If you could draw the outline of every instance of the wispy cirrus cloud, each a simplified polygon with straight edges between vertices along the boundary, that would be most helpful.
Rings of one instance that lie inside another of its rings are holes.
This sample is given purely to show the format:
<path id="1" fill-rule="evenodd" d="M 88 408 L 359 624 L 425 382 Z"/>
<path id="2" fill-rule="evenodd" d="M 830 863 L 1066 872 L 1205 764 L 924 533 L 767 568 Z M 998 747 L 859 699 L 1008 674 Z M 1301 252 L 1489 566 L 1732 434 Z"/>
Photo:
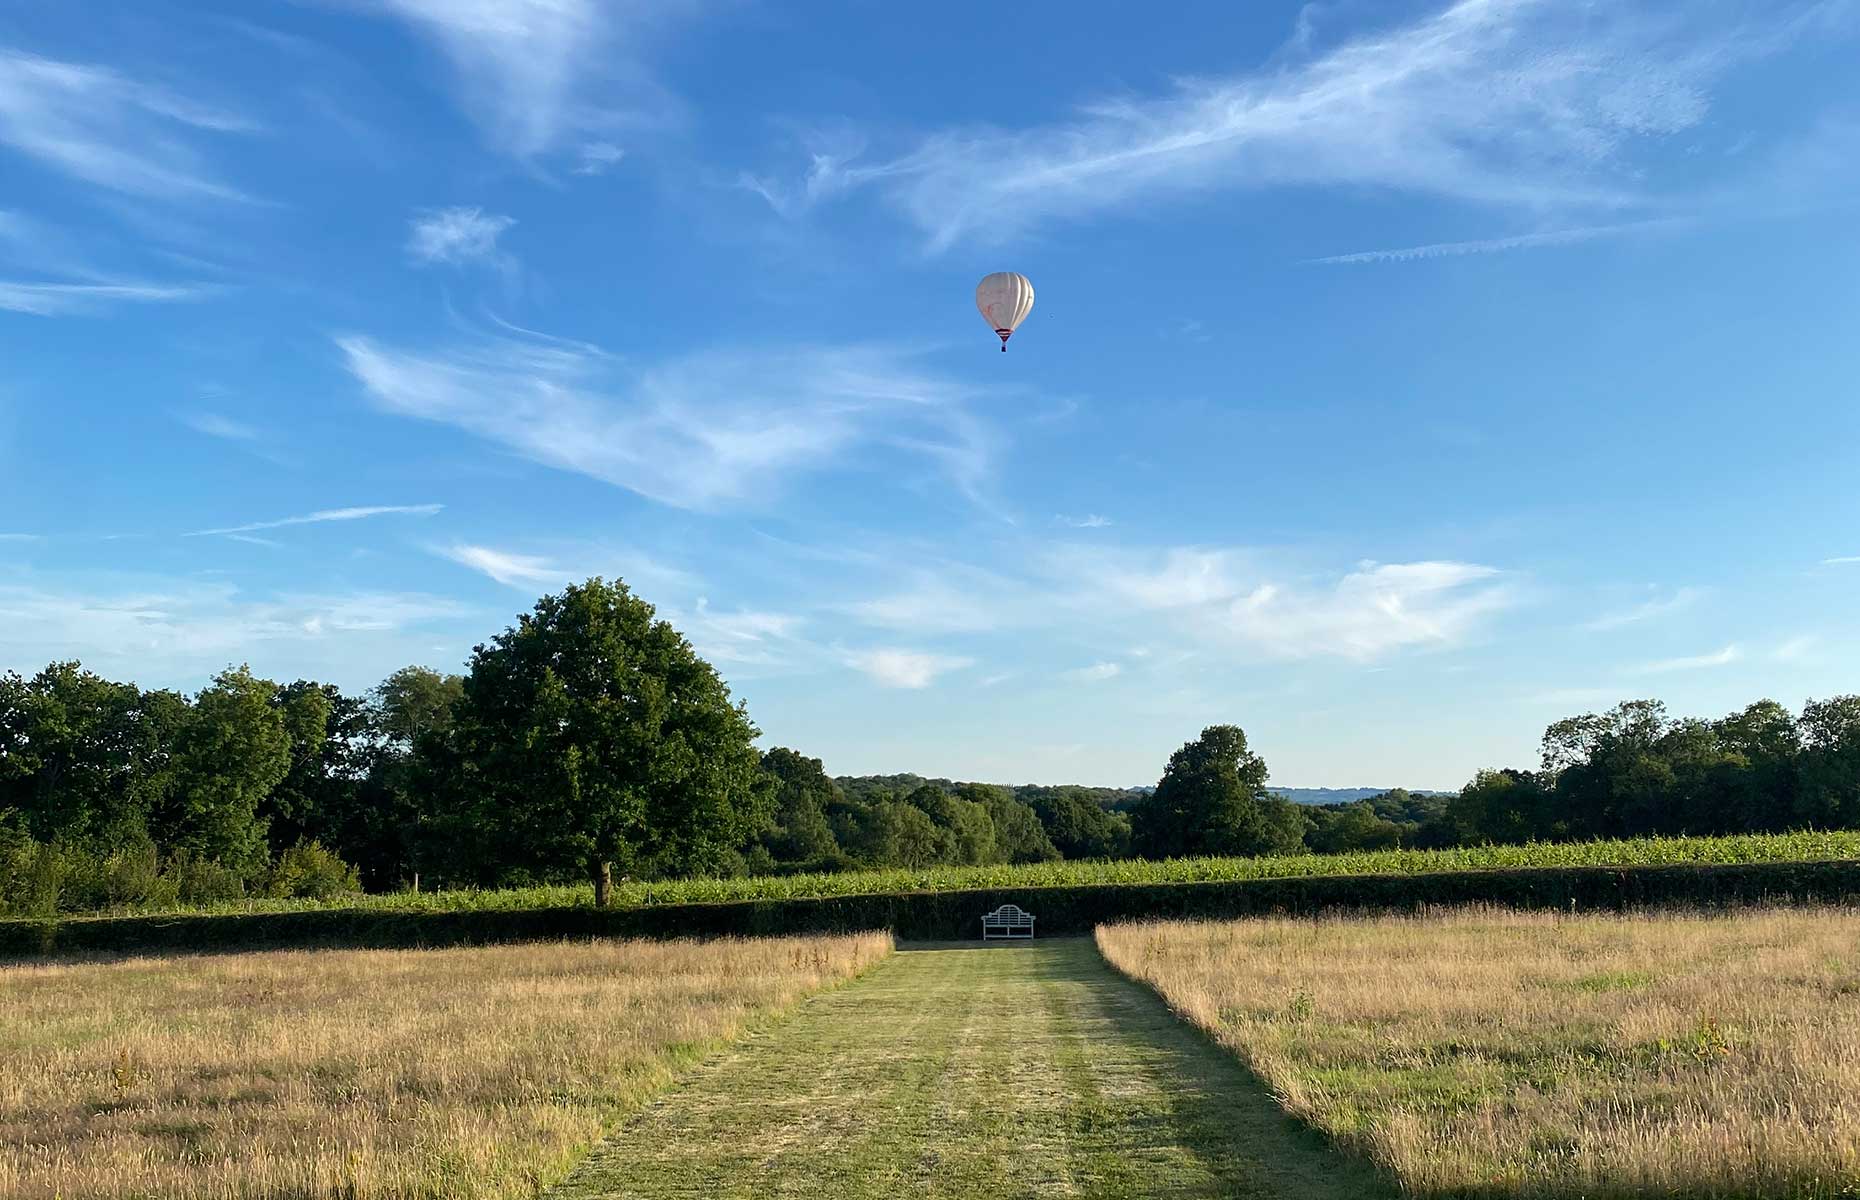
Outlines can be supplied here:
<path id="1" fill-rule="evenodd" d="M 1806 661 L 1819 643 L 1819 639 L 1813 635 L 1799 635 L 1787 639 L 1774 648 L 1769 656 L 1773 661 L 1789 663 Z"/>
<path id="2" fill-rule="evenodd" d="M 1122 673 L 1121 664 L 1109 661 L 1100 661 L 1087 666 L 1063 672 L 1063 678 L 1077 682 L 1100 682 L 1114 678 Z"/>
<path id="3" fill-rule="evenodd" d="M 498 238 L 516 222 L 508 216 L 484 213 L 480 208 L 459 206 L 418 212 L 411 222 L 407 253 L 418 263 L 462 265 L 473 262 L 502 262 L 505 258 L 498 249 Z"/>
<path id="4" fill-rule="evenodd" d="M 1720 667 L 1739 661 L 1743 656 L 1741 646 L 1730 644 L 1715 652 L 1656 660 L 1642 664 L 1634 670 L 1640 674 L 1660 674 Z"/>
<path id="5" fill-rule="evenodd" d="M 1693 605 L 1704 593 L 1702 589 L 1681 586 L 1664 598 L 1657 597 L 1633 606 L 1604 614 L 1584 624 L 1583 628 L 1592 631 L 1609 631 L 1655 619 L 1685 610 Z"/>
<path id="6" fill-rule="evenodd" d="M 972 666 L 974 659 L 899 648 L 878 648 L 853 653 L 846 658 L 848 663 L 882 686 L 915 690 L 929 687 L 942 675 Z"/>
<path id="7" fill-rule="evenodd" d="M 790 666 L 799 661 L 817 661 L 822 653 L 799 635 L 804 619 L 796 614 L 745 608 L 730 610 L 716 608 L 699 592 L 702 583 L 689 573 L 634 552 L 601 547 L 575 547 L 576 565 L 570 566 L 557 556 L 517 552 L 468 543 L 433 548 L 435 553 L 510 587 L 529 592 L 551 592 L 596 576 L 625 581 L 634 593 L 654 604 L 660 617 L 671 622 L 708 660 L 740 667 Z"/>
<path id="8" fill-rule="evenodd" d="M 467 544 L 456 544 L 438 551 L 444 556 L 459 564 L 478 571 L 499 583 L 516 586 L 553 588 L 574 580 L 573 574 L 546 557 L 498 550 L 490 547 Z"/>
<path id="9" fill-rule="evenodd" d="M 253 426 L 218 413 L 203 411 L 187 411 L 174 414 L 175 418 L 187 427 L 205 436 L 231 441 L 250 442 L 258 440 L 262 433 Z"/>
<path id="10" fill-rule="evenodd" d="M 422 593 L 361 590 L 343 593 L 254 593 L 228 583 L 172 578 L 114 577 L 0 582 L 0 669 L 35 670 L 51 660 L 75 658 L 94 670 L 147 685 L 197 687 L 215 672 L 241 660 L 273 678 L 318 678 L 351 687 L 368 686 L 409 659 L 409 634 L 444 635 L 460 645 L 446 665 L 462 660 L 469 633 L 457 628 L 473 611 L 449 598 Z"/>
<path id="11" fill-rule="evenodd" d="M 1860 565 L 1860 555 L 1844 555 L 1825 558 L 1821 561 L 1823 566 Z"/>
<path id="12" fill-rule="evenodd" d="M 1519 235 L 1339 254 L 1312 259 L 1315 264 L 1352 265 L 1408 262 L 1538 248 L 1574 245 L 1591 241 L 1657 231 L 1683 228 L 1687 223 L 1677 218 L 1659 218 L 1640 221 L 1549 230 Z"/>
<path id="13" fill-rule="evenodd" d="M 1759 25 L 1711 5 L 1679 11 L 1644 2 L 1586 8 L 1543 0 L 1461 0 L 1423 19 L 1314 50 L 1316 38 L 1299 38 L 1263 69 L 1179 82 L 1170 92 L 1124 94 L 1087 103 L 1069 120 L 1021 128 L 973 127 L 935 132 L 907 153 L 870 161 L 855 150 L 814 149 L 804 183 L 783 185 L 761 175 L 753 183 L 785 212 L 849 191 L 873 188 L 923 232 L 933 252 L 963 241 L 1005 242 L 1035 227 L 1196 193 L 1287 186 L 1331 185 L 1405 192 L 1536 214 L 1613 214 L 1644 210 L 1659 200 L 1629 151 L 1702 124 L 1714 84 L 1741 59 L 1782 49 L 1802 21 L 1792 8 Z M 1573 229 L 1608 230 L 1624 222 L 1587 220 L 1547 236 L 1580 237 Z M 1479 252 L 1479 243 L 1444 244 L 1409 254 Z"/>
<path id="14" fill-rule="evenodd" d="M 156 282 L 95 269 L 74 249 L 72 237 L 64 231 L 20 213 L 0 210 L 0 261 L 12 272 L 33 278 L 0 278 L 0 310 L 38 316 L 95 315 L 124 303 L 166 303 L 205 299 L 219 289 L 205 284 Z"/>
<path id="15" fill-rule="evenodd" d="M 101 66 L 58 61 L 0 48 L 0 144 L 60 172 L 114 192 L 168 200 L 244 200 L 244 193 L 219 179 L 197 144 L 203 134 L 253 133 L 258 126 L 242 115 L 204 105 Z"/>
<path id="16" fill-rule="evenodd" d="M 387 506 L 366 506 L 319 510 L 311 513 L 282 518 L 247 523 L 234 526 L 192 531 L 186 537 L 243 534 L 292 526 L 332 522 L 346 522 L 387 515 L 432 516 L 443 510 L 443 504 L 428 504 Z"/>
<path id="17" fill-rule="evenodd" d="M 1181 547 L 1160 551 L 1068 549 L 1053 559 L 1063 578 L 1091 580 L 1090 596 L 1078 603 L 1155 615 L 1206 642 L 1270 658 L 1336 657 L 1367 662 L 1401 650 L 1453 647 L 1472 639 L 1490 619 L 1520 602 L 1519 587 L 1506 573 L 1487 565 L 1450 561 L 1360 564 L 1352 571 L 1329 578 L 1288 573 L 1241 551 Z"/>
<path id="18" fill-rule="evenodd" d="M 192 285 L 161 285 L 138 282 L 92 283 L 38 282 L 0 279 L 0 310 L 38 316 L 95 315 L 119 303 L 157 303 L 197 300 L 209 294 L 213 289 Z"/>
<path id="19" fill-rule="evenodd" d="M 1461 562 L 1359 563 L 1353 570 L 1329 574 L 1293 570 L 1276 555 L 1237 549 L 1197 547 L 1142 548 L 1081 543 L 1016 553 L 1020 569 L 990 569 L 944 560 L 922 569 L 884 572 L 904 582 L 869 599 L 832 606 L 866 625 L 908 635 L 955 635 L 1019 629 L 1059 630 L 1100 646 L 1106 661 L 1123 654 L 1134 629 L 1164 645 L 1182 641 L 1197 655 L 1243 659 L 1341 658 L 1365 663 L 1405 650 L 1443 649 L 1463 645 L 1480 635 L 1491 619 L 1521 603 L 1525 590 L 1514 576 L 1490 566 Z"/>
<path id="20" fill-rule="evenodd" d="M 397 18 L 434 43 L 452 66 L 456 98 L 493 148 L 521 159 L 534 159 L 572 142 L 601 147 L 616 130 L 658 126 L 680 107 L 655 79 L 645 53 L 663 26 L 694 11 L 696 6 L 682 2 L 652 4 L 631 0 L 376 0 L 370 7 Z M 600 159 L 581 157 L 578 168 Z"/>
<path id="21" fill-rule="evenodd" d="M 578 151 L 578 165 L 572 170 L 575 175 L 590 176 L 604 174 L 625 159 L 625 149 L 610 142 L 597 141 L 582 145 Z"/>
<path id="22" fill-rule="evenodd" d="M 926 461 L 964 493 L 977 496 L 992 461 L 996 437 L 991 427 L 969 411 L 970 389 L 916 367 L 909 353 L 868 346 L 713 352 L 642 368 L 625 366 L 595 347 L 540 337 L 482 337 L 448 351 L 408 351 L 354 335 L 337 340 L 347 366 L 380 408 L 390 412 L 458 427 L 540 463 L 601 479 L 674 507 L 711 510 L 768 497 L 793 475 L 839 467 L 855 449 Z"/>
<path id="23" fill-rule="evenodd" d="M 597 576 L 622 580 L 654 602 L 668 596 L 685 596 L 697 591 L 700 582 L 688 572 L 630 548 L 607 545 L 576 545 L 548 554 L 506 549 L 471 542 L 458 542 L 430 548 L 433 553 L 482 574 L 499 583 L 525 590 L 552 590 Z"/>

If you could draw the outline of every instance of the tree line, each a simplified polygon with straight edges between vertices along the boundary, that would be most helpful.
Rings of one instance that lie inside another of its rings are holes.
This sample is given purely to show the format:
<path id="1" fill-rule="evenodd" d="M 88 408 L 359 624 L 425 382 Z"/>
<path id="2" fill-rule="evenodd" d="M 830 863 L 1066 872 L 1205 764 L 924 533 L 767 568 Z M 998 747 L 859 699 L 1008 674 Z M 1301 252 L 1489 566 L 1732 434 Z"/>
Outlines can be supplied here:
<path id="1" fill-rule="evenodd" d="M 897 776 L 832 779 L 820 761 L 788 748 L 757 750 L 758 730 L 709 663 L 623 584 L 596 579 L 548 597 L 474 652 L 464 676 L 408 666 L 359 697 L 311 680 L 280 684 L 231 667 L 192 696 L 107 680 L 70 661 L 0 678 L 0 910 L 19 912 L 208 902 L 250 895 L 327 896 L 353 890 L 588 881 L 604 905 L 615 879 L 1049 861 L 1053 859 L 1275 854 L 1665 834 L 1860 827 L 1860 696 L 1808 702 L 1799 716 L 1767 699 L 1719 720 L 1671 719 L 1657 701 L 1634 701 L 1550 725 L 1537 768 L 1483 771 L 1452 796 L 1395 791 L 1353 803 L 1302 807 L 1271 792 L 1265 764 L 1236 725 L 1213 725 L 1172 755 L 1155 789 L 1014 786 Z"/>

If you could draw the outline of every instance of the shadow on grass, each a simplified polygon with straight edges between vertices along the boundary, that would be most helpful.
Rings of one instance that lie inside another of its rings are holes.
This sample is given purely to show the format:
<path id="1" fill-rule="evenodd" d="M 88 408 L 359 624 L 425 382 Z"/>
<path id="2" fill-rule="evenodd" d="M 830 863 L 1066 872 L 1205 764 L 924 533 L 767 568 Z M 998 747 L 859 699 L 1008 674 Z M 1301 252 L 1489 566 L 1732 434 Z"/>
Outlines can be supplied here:
<path id="1" fill-rule="evenodd" d="M 1176 1016 L 1151 987 L 1123 975 L 1102 958 L 1091 938 L 1063 939 L 1064 951 L 1052 974 L 1055 979 L 1092 986 L 1106 1009 L 1118 1016 L 1123 1035 L 1144 1045 L 1158 1072 L 1171 1080 L 1168 1113 L 1157 1117 L 1174 1128 L 1174 1136 L 1199 1153 L 1212 1173 L 1235 1184 L 1233 1195 L 1268 1195 L 1292 1200 L 1318 1196 L 1368 1200 L 1401 1194 L 1393 1179 L 1360 1157 L 1338 1149 L 1327 1135 L 1285 1111 L 1260 1079 L 1198 1027 Z"/>
<path id="2" fill-rule="evenodd" d="M 850 984 L 809 1000 L 788 1017 L 712 1059 L 621 1129 L 552 1194 L 559 1198 L 893 1200 L 899 1197 L 981 1200 L 1070 1194 L 1100 1200 L 1253 1198 L 1260 1200 L 1367 1200 L 1396 1194 L 1389 1181 L 1286 1114 L 1236 1058 L 1170 1012 L 1152 991 L 1112 970 L 1088 938 L 1008 943 L 914 943 Z"/>

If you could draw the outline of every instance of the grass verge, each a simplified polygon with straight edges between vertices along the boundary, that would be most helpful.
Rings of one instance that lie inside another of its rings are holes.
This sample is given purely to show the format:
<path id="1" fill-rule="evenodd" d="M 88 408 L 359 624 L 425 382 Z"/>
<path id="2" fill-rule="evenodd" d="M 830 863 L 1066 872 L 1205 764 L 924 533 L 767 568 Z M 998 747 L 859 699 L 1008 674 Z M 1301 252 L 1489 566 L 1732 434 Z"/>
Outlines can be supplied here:
<path id="1" fill-rule="evenodd" d="M 699 1200 L 780 1198 L 890 1200 L 903 1196 L 971 1200 L 1039 1196 L 1365 1200 L 1392 1194 L 1385 1179 L 1337 1154 L 1283 1113 L 1247 1072 L 1170 1014 L 1151 992 L 1111 972 L 1086 938 L 1004 946 L 920 949 L 908 946 L 847 987 L 810 999 L 772 1035 L 740 1040 L 638 1114 L 552 1194 L 552 1200 Z"/>
<path id="2" fill-rule="evenodd" d="M 1486 911 L 1348 920 L 1130 924 L 1100 929 L 1099 947 L 1114 966 L 1154 987 L 1180 1013 L 1237 1053 L 1294 1112 L 1394 1173 L 1408 1193 L 1421 1196 L 1834 1198 L 1860 1192 L 1860 912 L 1847 908 L 1732 913 L 1583 916 Z"/>
<path id="3" fill-rule="evenodd" d="M 975 937 L 980 915 L 1003 903 L 1014 903 L 1036 914 L 1042 934 L 1088 934 L 1101 923 L 1150 918 L 1213 918 L 1352 910 L 1360 912 L 1414 911 L 1430 906 L 1492 904 L 1521 909 L 1624 910 L 1663 905 L 1709 906 L 1860 901 L 1860 860 L 1837 861 L 1526 868 L 1410 874 L 1316 876 L 1211 882 L 1096 884 L 1062 887 L 920 892 L 594 910 L 577 906 L 516 910 L 410 912 L 367 908 L 299 912 L 73 918 L 57 921 L 0 921 L 0 960 L 75 953 L 135 953 L 303 946 L 394 947 L 475 944 L 602 936 L 649 938 L 794 935 L 884 929 L 914 940 Z"/>
<path id="4" fill-rule="evenodd" d="M 1860 830 L 1700 837 L 1661 837 L 1426 850 L 1393 850 L 1327 855 L 1062 862 L 1039 864 L 877 870 L 739 878 L 620 882 L 614 889 L 615 906 L 628 908 L 987 890 L 1219 882 L 1371 875 L 1413 875 L 1524 868 L 1750 864 L 1860 859 Z M 254 898 L 202 906 L 120 910 L 120 915 L 204 915 L 349 910 L 388 912 L 500 912 L 593 906 L 591 885 L 338 896 L 327 900 Z"/>
<path id="5" fill-rule="evenodd" d="M 0 1194 L 12 1200 L 167 1200 L 171 1198 L 467 1198 L 529 1197 L 561 1176 L 614 1123 L 707 1052 L 758 1018 L 861 971 L 891 951 L 888 935 L 866 935 L 747 942 L 571 943 L 423 951 L 329 951 L 61 963 L 0 968 Z"/>

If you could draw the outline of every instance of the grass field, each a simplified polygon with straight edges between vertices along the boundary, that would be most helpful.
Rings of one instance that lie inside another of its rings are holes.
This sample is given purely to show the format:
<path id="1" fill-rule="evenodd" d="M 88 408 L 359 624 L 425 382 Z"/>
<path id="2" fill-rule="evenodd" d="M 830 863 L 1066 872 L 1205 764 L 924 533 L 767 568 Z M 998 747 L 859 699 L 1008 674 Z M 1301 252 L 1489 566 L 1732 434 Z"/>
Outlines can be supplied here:
<path id="1" fill-rule="evenodd" d="M 1253 858 L 1200 858 L 1159 861 L 1067 862 L 1029 865 L 880 870 L 747 878 L 622 882 L 615 887 L 615 904 L 625 907 L 1002 888 L 1221 881 L 1364 874 L 1416 875 L 1444 871 L 1529 867 L 1760 863 L 1860 858 L 1860 831 L 1688 838 L 1647 838 L 1607 841 Z M 347 896 L 325 901 L 256 899 L 166 912 L 268 912 L 339 908 L 411 911 L 510 910 L 593 905 L 590 885 L 493 890 L 449 891 Z"/>
<path id="2" fill-rule="evenodd" d="M 637 1114 L 554 1193 L 551 1200 L 699 1200 L 792 1197 L 810 1200 L 998 1200 L 1011 1197 L 1174 1198 L 1255 1197 L 1274 1200 L 1369 1200 L 1392 1193 L 1384 1179 L 1335 1153 L 1284 1115 L 1256 1082 L 1143 988 L 1110 971 L 1086 938 L 1003 945 L 921 949 L 908 946 L 848 986 L 813 998 L 776 1030 L 740 1041 Z"/>
<path id="3" fill-rule="evenodd" d="M 1569 916 L 1472 911 L 1417 918 L 1133 924 L 1100 929 L 1098 943 L 1112 964 L 1155 987 L 1175 1009 L 1237 1053 L 1290 1109 L 1394 1173 L 1411 1194 L 1546 1197 L 1830 1197 L 1860 1195 L 1860 911 L 1810 909 L 1706 915 Z"/>
<path id="4" fill-rule="evenodd" d="M 0 967 L 0 1195 L 12 1200 L 68 1198 L 460 1198 L 530 1196 L 560 1175 L 616 1121 L 719 1043 L 814 990 L 846 979 L 890 953 L 889 935 L 744 942 L 547 944 L 455 950 L 284 952 Z"/>

